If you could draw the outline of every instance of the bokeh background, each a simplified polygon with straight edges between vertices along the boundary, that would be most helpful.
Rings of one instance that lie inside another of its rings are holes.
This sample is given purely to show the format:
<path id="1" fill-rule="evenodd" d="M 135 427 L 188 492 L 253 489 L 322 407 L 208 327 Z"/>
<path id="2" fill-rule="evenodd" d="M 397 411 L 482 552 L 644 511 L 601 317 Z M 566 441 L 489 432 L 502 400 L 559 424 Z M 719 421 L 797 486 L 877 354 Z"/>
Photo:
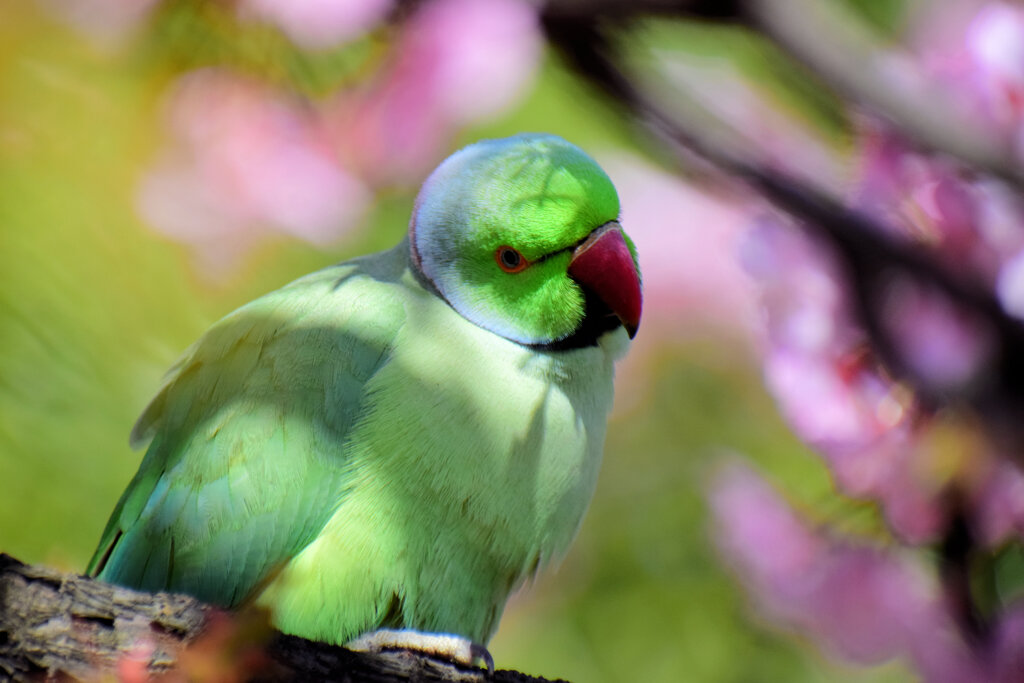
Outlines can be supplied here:
<path id="1" fill-rule="evenodd" d="M 328 264 L 387 247 L 402 238 L 419 181 L 447 154 L 474 140 L 535 130 L 556 133 L 585 148 L 605 166 L 623 196 L 623 223 L 638 245 L 645 282 L 644 322 L 633 349 L 618 371 L 616 404 L 596 498 L 568 558 L 512 599 L 491 650 L 499 666 L 574 681 L 902 681 L 914 678 L 902 660 L 870 656 L 856 666 L 794 629 L 777 626 L 744 592 L 719 550 L 708 497 L 720 470 L 742 459 L 763 473 L 808 518 L 866 538 L 882 538 L 885 526 L 874 506 L 837 495 L 826 465 L 790 431 L 762 382 L 763 317 L 757 290 L 739 260 L 760 208 L 669 169 L 653 143 L 576 78 L 545 45 L 533 5 L 515 0 L 434 0 L 397 7 L 391 2 L 202 2 L 198 0 L 17 0 L 0 4 L 0 550 L 27 561 L 81 571 L 117 498 L 140 462 L 127 445 L 128 431 L 176 357 L 214 321 L 250 299 Z M 662 60 L 671 82 L 805 171 L 841 183 L 852 174 L 849 125 L 835 102 L 763 41 L 740 29 L 666 19 L 636 26 L 636 58 Z M 905 31 L 914 2 L 868 0 L 844 3 L 884 37 Z"/>

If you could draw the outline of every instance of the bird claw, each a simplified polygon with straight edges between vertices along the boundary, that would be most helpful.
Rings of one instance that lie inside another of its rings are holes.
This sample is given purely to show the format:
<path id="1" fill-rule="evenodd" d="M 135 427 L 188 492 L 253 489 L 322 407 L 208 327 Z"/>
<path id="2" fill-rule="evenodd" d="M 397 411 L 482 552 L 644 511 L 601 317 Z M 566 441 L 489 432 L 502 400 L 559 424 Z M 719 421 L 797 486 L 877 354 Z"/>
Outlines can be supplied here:
<path id="1" fill-rule="evenodd" d="M 402 630 L 380 629 L 362 635 L 346 644 L 346 648 L 356 651 L 378 653 L 389 650 L 405 649 L 448 660 L 469 668 L 484 666 L 491 675 L 494 671 L 493 657 L 485 647 L 464 637 L 452 634 L 440 633 L 429 633 L 412 630 Z"/>

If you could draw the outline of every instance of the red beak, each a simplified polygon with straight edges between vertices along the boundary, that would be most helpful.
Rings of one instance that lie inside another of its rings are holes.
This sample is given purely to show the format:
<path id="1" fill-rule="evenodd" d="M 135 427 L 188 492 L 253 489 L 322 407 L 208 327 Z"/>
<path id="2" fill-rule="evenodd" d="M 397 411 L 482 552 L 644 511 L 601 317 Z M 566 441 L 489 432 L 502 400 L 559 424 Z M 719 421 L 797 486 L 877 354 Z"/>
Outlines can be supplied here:
<path id="1" fill-rule="evenodd" d="M 618 222 L 613 221 L 603 225 L 592 232 L 585 241 L 576 248 L 568 268 L 568 275 L 598 296 L 620 320 L 631 338 L 635 336 L 640 321 L 642 306 L 642 294 L 639 273 Z"/>

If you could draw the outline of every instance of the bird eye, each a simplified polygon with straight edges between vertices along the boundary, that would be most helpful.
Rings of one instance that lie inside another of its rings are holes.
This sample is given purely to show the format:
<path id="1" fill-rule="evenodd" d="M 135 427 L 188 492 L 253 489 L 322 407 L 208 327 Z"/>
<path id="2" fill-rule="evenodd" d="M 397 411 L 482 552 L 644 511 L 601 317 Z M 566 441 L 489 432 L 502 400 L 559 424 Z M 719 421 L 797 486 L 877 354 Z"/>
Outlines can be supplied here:
<path id="1" fill-rule="evenodd" d="M 527 267 L 530 263 L 517 250 L 509 246 L 500 246 L 495 253 L 495 258 L 499 266 L 504 271 L 508 273 L 518 273 Z"/>

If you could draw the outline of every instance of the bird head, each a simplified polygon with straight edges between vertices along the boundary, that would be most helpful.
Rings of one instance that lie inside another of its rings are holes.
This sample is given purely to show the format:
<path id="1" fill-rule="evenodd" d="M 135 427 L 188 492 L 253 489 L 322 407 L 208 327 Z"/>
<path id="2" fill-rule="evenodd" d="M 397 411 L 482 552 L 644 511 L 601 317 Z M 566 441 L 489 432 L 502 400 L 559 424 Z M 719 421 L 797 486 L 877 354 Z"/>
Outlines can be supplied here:
<path id="1" fill-rule="evenodd" d="M 556 349 L 578 348 L 595 344 L 602 335 L 622 328 L 633 338 L 639 325 L 642 303 L 641 284 L 635 248 L 618 221 L 620 207 L 615 188 L 603 170 L 584 151 L 556 136 L 532 134 L 479 142 L 454 153 L 431 174 L 418 195 L 409 229 L 413 264 L 455 310 L 474 324 L 520 344 Z"/>

